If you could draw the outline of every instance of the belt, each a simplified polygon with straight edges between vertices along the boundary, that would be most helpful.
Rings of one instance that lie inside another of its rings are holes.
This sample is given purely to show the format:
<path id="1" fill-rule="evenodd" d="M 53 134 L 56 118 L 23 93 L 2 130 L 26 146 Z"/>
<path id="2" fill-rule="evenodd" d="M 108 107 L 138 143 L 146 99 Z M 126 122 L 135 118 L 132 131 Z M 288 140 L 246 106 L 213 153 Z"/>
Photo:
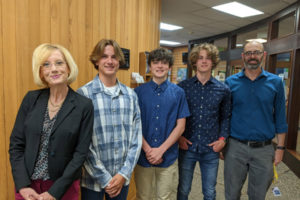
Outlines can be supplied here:
<path id="1" fill-rule="evenodd" d="M 270 145 L 272 142 L 272 140 L 262 141 L 249 141 L 241 140 L 236 138 L 230 137 L 231 138 L 241 143 L 245 144 L 250 147 L 255 148 L 263 147 L 267 145 Z"/>

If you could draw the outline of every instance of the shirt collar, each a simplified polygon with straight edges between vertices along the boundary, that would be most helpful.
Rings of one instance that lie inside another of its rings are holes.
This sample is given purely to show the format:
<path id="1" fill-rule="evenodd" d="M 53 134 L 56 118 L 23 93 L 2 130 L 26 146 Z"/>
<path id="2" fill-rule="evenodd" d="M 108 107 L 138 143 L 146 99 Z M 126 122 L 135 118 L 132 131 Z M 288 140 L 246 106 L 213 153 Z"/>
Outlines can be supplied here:
<path id="1" fill-rule="evenodd" d="M 210 78 L 206 83 L 207 85 L 207 83 L 211 83 L 216 84 L 217 82 L 217 81 L 212 75 Z M 200 82 L 197 77 L 196 74 L 195 76 L 191 78 L 191 81 L 194 83 L 199 83 L 197 82 L 201 83 Z"/>
<path id="2" fill-rule="evenodd" d="M 167 80 L 162 83 L 159 85 L 152 80 L 151 79 L 150 84 L 151 88 L 155 91 L 155 90 L 159 89 L 163 90 L 161 91 L 164 92 L 168 86 L 169 85 L 169 81 Z"/>
<path id="3" fill-rule="evenodd" d="M 246 77 L 245 73 L 245 69 L 243 68 L 241 72 L 236 75 L 240 78 L 245 77 Z M 261 73 L 257 78 L 259 78 L 263 76 L 266 77 L 268 76 L 266 72 L 263 68 L 261 68 L 262 72 Z"/>
<path id="4" fill-rule="evenodd" d="M 99 75 L 97 74 L 93 81 L 92 89 L 93 93 L 100 93 L 104 92 L 104 85 L 100 79 L 99 80 Z M 117 82 L 118 88 L 116 92 L 116 94 L 121 94 L 119 93 L 126 94 L 127 92 L 127 91 L 118 80 L 117 78 Z"/>

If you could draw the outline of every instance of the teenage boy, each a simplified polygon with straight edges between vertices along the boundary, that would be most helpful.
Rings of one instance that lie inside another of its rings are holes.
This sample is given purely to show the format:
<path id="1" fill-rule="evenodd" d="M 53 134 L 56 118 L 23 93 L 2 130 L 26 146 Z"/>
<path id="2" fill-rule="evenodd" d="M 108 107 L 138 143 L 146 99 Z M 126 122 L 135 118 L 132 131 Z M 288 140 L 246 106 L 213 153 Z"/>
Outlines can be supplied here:
<path id="1" fill-rule="evenodd" d="M 115 200 L 127 200 L 128 187 L 133 170 L 139 157 L 142 141 L 140 114 L 137 97 L 134 91 L 118 81 L 116 75 L 120 65 L 124 64 L 124 57 L 122 51 L 117 42 L 113 40 L 102 39 L 95 47 L 90 57 L 90 60 L 99 73 L 94 79 L 79 89 L 78 92 L 91 99 L 94 106 L 94 125 L 92 139 L 88 156 L 84 165 L 81 183 L 81 195 L 82 200 L 102 200 L 104 195 L 106 200 L 114 199 Z"/>
<path id="2" fill-rule="evenodd" d="M 185 91 L 191 115 L 187 120 L 185 131 L 179 140 L 180 151 L 179 152 L 179 182 L 177 200 L 187 200 L 190 192 L 196 162 L 199 162 L 201 172 L 202 184 L 202 191 L 205 200 L 214 200 L 216 197 L 216 189 L 215 191 L 219 160 L 219 153 L 225 145 L 225 139 L 229 134 L 229 130 L 231 110 L 231 99 L 229 87 L 212 77 L 212 71 L 217 65 L 219 61 L 219 53 L 217 47 L 211 44 L 205 43 L 193 48 L 189 56 L 189 61 L 191 65 L 196 72 L 195 76 L 178 84 Z"/>
<path id="3" fill-rule="evenodd" d="M 167 80 L 169 70 L 173 64 L 173 58 L 172 53 L 168 50 L 161 47 L 150 52 L 148 60 L 148 64 L 153 77 L 151 81 L 142 85 L 135 89 L 139 99 L 139 103 L 141 111 L 143 140 L 142 147 L 142 151 L 135 170 L 135 178 L 137 193 L 137 200 L 147 200 L 152 199 L 154 192 L 154 198 L 164 200 L 170 199 L 173 191 L 174 181 L 174 177 L 177 177 L 178 170 L 178 166 L 176 162 L 178 155 L 178 145 L 177 141 L 183 132 L 185 127 L 186 117 L 190 116 L 187 103 L 183 89 L 172 83 Z M 155 188 L 152 187 L 155 180 Z"/>

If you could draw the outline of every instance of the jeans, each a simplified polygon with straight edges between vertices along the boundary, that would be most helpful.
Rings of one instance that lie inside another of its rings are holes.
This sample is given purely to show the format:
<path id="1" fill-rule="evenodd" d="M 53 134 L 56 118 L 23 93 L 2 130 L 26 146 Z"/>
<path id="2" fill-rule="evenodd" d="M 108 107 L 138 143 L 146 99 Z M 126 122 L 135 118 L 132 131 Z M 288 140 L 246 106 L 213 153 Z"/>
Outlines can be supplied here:
<path id="1" fill-rule="evenodd" d="M 81 188 L 81 199 L 84 200 L 103 200 L 104 194 L 106 200 L 126 200 L 127 198 L 129 186 L 123 186 L 121 191 L 119 195 L 113 198 L 110 198 L 108 194 L 106 193 L 104 189 L 99 192 L 95 191 L 82 187 Z"/>
<path id="2" fill-rule="evenodd" d="M 181 150 L 179 152 L 179 182 L 177 194 L 177 200 L 188 200 L 188 196 L 190 192 L 194 171 L 195 166 L 197 161 L 199 162 L 201 174 L 202 182 L 202 191 L 204 196 L 204 200 L 214 200 L 216 197 L 216 191 L 215 189 L 218 170 L 219 160 L 219 153 L 214 152 L 204 153 L 199 153 Z"/>

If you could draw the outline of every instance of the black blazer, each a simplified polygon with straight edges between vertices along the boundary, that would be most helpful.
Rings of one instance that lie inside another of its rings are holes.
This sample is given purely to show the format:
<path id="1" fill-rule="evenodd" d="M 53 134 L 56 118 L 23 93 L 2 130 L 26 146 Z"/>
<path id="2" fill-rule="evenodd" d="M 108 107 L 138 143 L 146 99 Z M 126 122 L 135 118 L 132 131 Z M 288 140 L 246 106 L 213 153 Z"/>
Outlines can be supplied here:
<path id="1" fill-rule="evenodd" d="M 70 87 L 67 96 L 59 112 L 55 123 L 52 129 L 49 141 L 48 152 L 48 167 L 50 178 L 54 183 L 48 192 L 57 199 L 61 198 L 72 183 L 81 176 L 81 167 L 85 160 L 89 147 L 93 130 L 93 118 L 94 112 L 93 105 L 91 100 L 75 92 Z M 33 172 L 39 149 L 41 133 L 43 128 L 43 123 L 49 96 L 49 89 L 43 89 L 41 90 L 29 91 L 24 98 L 18 112 L 14 127 L 11 134 L 9 151 L 13 177 L 17 192 L 22 188 L 30 186 L 31 182 L 31 176 Z"/>

